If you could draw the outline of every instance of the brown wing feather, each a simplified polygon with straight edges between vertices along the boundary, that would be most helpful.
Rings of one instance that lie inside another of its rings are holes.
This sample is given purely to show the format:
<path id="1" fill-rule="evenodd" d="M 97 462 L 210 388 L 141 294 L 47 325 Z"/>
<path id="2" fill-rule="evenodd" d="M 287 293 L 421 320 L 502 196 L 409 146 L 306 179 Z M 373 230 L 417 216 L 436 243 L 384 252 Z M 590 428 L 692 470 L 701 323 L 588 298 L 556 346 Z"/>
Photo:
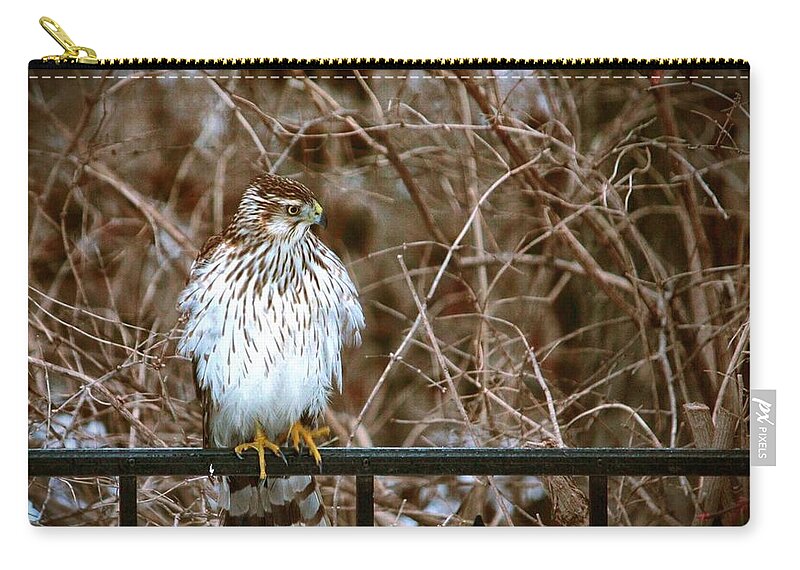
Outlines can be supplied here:
<path id="1" fill-rule="evenodd" d="M 193 264 L 192 268 L 193 270 L 204 265 L 210 260 L 217 249 L 225 240 L 224 236 L 221 234 L 216 234 L 208 238 L 199 252 Z"/>
<path id="2" fill-rule="evenodd" d="M 211 409 L 212 405 L 211 400 L 210 390 L 206 389 L 207 390 L 201 390 L 201 402 L 203 419 L 202 432 L 202 444 L 204 448 L 210 447 L 210 425 Z"/>

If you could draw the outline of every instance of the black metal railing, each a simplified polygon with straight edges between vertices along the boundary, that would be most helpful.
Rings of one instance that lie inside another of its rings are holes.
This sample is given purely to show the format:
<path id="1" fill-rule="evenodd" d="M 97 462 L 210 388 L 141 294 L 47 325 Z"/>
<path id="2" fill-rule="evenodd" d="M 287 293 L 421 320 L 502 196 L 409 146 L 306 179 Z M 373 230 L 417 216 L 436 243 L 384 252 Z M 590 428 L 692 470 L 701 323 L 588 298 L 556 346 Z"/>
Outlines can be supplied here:
<path id="1" fill-rule="evenodd" d="M 274 456 L 267 456 L 267 472 L 273 475 L 321 474 L 356 476 L 356 521 L 358 526 L 372 526 L 374 522 L 374 476 L 507 475 L 564 475 L 589 477 L 590 525 L 605 527 L 608 523 L 608 476 L 749 476 L 749 452 L 745 450 L 594 448 L 533 448 L 529 449 L 479 448 L 323 448 L 321 472 L 309 456 L 286 450 L 286 464 Z M 120 526 L 137 526 L 137 476 L 253 475 L 259 471 L 256 455 L 248 452 L 241 460 L 231 450 L 190 448 L 125 448 L 121 449 L 31 449 L 28 454 L 28 476 L 115 476 L 119 478 Z"/>

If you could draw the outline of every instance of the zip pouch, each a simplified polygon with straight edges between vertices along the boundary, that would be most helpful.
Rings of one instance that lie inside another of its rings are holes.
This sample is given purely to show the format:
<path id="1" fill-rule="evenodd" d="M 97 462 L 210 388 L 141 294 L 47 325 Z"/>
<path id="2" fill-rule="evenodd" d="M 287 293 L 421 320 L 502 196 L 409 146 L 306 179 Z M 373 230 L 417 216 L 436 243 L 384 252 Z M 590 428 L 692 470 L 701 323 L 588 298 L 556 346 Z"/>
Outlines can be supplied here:
<path id="1" fill-rule="evenodd" d="M 32 525 L 264 526 L 420 526 L 743 525 L 749 517 L 749 65 L 742 60 L 237 60 L 99 59 L 93 50 L 76 45 L 52 19 L 40 22 L 65 51 L 29 64 L 29 519 Z"/>

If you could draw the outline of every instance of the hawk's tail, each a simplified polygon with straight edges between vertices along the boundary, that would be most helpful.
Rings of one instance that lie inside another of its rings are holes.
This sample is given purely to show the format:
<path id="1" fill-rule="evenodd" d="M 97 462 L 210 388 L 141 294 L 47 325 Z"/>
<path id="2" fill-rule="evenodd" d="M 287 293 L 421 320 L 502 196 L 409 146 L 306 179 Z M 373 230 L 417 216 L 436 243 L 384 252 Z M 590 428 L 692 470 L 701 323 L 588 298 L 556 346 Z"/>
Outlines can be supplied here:
<path id="1" fill-rule="evenodd" d="M 329 526 L 320 492 L 313 477 L 306 475 L 301 476 L 267 477 L 265 481 L 260 481 L 258 477 L 238 476 L 224 477 L 220 495 L 224 513 L 222 524 L 226 526 L 290 526 L 294 525 L 313 526 Z"/>

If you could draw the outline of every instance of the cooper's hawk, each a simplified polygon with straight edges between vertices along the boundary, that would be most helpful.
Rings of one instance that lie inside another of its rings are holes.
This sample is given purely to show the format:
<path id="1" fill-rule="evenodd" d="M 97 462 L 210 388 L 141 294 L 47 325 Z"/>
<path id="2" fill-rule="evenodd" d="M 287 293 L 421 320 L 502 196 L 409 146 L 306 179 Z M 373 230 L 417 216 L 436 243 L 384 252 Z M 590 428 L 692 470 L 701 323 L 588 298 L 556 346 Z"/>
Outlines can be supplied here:
<path id="1" fill-rule="evenodd" d="M 355 287 L 339 258 L 310 230 L 313 225 L 327 226 L 325 213 L 308 188 L 293 179 L 263 174 L 247 186 L 231 224 L 220 234 L 209 238 L 192 266 L 189 282 L 179 297 L 178 308 L 186 323 L 177 351 L 193 361 L 196 385 L 202 398 L 204 418 L 204 447 L 236 447 L 237 453 L 253 448 L 259 453 L 260 471 L 259 477 L 229 477 L 222 481 L 221 503 L 226 512 L 225 525 L 250 525 L 327 524 L 324 507 L 314 480 L 310 476 L 266 477 L 264 455 L 265 449 L 280 456 L 279 444 L 289 441 L 297 448 L 303 442 L 318 463 L 321 459 L 313 438 L 327 435 L 327 428 L 313 429 L 333 387 L 341 391 L 342 375 L 341 352 L 344 344 L 359 345 L 364 318 Z"/>

